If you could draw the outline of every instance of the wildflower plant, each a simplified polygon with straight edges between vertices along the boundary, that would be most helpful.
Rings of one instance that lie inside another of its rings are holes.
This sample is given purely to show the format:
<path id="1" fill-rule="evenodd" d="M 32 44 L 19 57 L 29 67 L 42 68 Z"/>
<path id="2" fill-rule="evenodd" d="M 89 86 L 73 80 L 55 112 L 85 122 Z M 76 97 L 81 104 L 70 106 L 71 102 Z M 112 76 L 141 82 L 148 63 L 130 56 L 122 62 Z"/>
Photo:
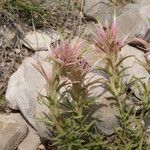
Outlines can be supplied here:
<path id="1" fill-rule="evenodd" d="M 122 66 L 122 62 L 129 57 L 133 57 L 132 56 L 128 56 L 123 58 L 119 56 L 121 50 L 123 46 L 127 43 L 126 38 L 123 40 L 119 40 L 117 37 L 117 27 L 116 23 L 113 23 L 111 27 L 107 27 L 105 30 L 101 25 L 97 27 L 96 33 L 93 34 L 93 43 L 96 47 L 96 50 L 100 55 L 101 58 L 103 55 L 102 63 L 103 61 L 103 66 L 97 68 L 101 74 L 102 71 L 105 75 L 105 79 L 103 82 L 104 88 L 105 86 L 106 91 L 110 92 L 112 96 L 111 98 L 112 102 L 111 104 L 116 106 L 117 110 L 117 114 L 116 116 L 118 119 L 120 127 L 116 128 L 115 131 L 114 141 L 112 143 L 112 149 L 120 150 L 121 149 L 125 150 L 142 149 L 147 149 L 148 147 L 146 140 L 147 136 L 144 130 L 144 127 L 142 123 L 143 116 L 139 118 L 137 118 L 134 111 L 133 112 L 133 107 L 127 111 L 127 101 L 130 95 L 130 93 L 128 93 L 128 88 L 131 88 L 132 85 L 134 85 L 136 80 L 131 80 L 127 83 L 123 83 L 125 75 L 126 77 L 125 70 L 129 68 L 123 68 Z"/>
<path id="2" fill-rule="evenodd" d="M 139 95 L 141 102 L 140 102 L 142 107 L 142 111 L 141 114 L 143 118 L 150 117 L 149 111 L 150 109 L 150 77 L 149 79 L 148 77 L 147 82 L 142 82 L 144 81 L 140 80 L 139 81 L 138 87 Z M 141 62 L 140 60 L 140 63 L 145 69 L 148 73 L 150 76 L 150 43 L 147 42 L 140 38 L 138 39 L 139 38 L 135 39 L 140 42 L 144 47 L 145 55 L 144 54 L 145 60 L 145 62 Z"/>
<path id="3" fill-rule="evenodd" d="M 51 74 L 49 76 L 39 62 L 35 66 L 47 81 L 46 87 L 47 95 L 42 95 L 42 99 L 44 103 L 49 109 L 49 116 L 46 115 L 45 122 L 50 128 L 50 132 L 52 132 L 52 137 L 50 137 L 51 144 L 50 147 L 62 150 L 77 150 L 81 149 L 88 150 L 121 150 L 136 150 L 134 149 L 145 150 L 149 149 L 146 141 L 147 137 L 142 121 L 150 106 L 149 107 L 150 86 L 141 82 L 145 90 L 141 92 L 141 96 L 143 111 L 138 117 L 133 107 L 127 109 L 127 101 L 131 94 L 128 90 L 137 80 L 131 80 L 127 83 L 123 82 L 126 75 L 125 70 L 129 68 L 123 68 L 122 62 L 130 56 L 124 57 L 120 57 L 120 52 L 123 46 L 127 43 L 126 38 L 122 40 L 117 38 L 117 24 L 113 22 L 112 26 L 105 29 L 99 24 L 95 33 L 93 33 L 92 42 L 95 47 L 96 51 L 100 57 L 101 63 L 102 65 L 95 68 L 98 72 L 104 74 L 104 79 L 100 78 L 94 81 L 87 79 L 88 73 L 90 73 L 94 66 L 91 67 L 85 60 L 80 53 L 82 50 L 82 42 L 72 44 L 71 41 L 62 41 L 51 48 L 50 59 L 52 66 Z M 95 103 L 94 93 L 92 93 L 93 97 L 91 97 L 91 91 L 89 90 L 98 86 L 103 86 L 112 96 L 110 97 L 111 105 L 115 106 L 117 110 L 117 116 L 120 127 L 115 128 L 115 133 L 111 142 L 106 140 L 108 137 L 98 130 L 94 119 L 90 111 L 91 106 Z"/>
<path id="4" fill-rule="evenodd" d="M 122 88 L 124 87 L 122 83 L 122 74 L 123 74 L 125 70 L 124 68 L 120 69 L 121 64 L 127 57 L 120 59 L 119 60 L 119 56 L 118 56 L 120 52 L 122 47 L 126 44 L 126 37 L 124 40 L 120 41 L 117 37 L 117 27 L 116 23 L 113 23 L 111 27 L 108 27 L 104 30 L 102 26 L 100 25 L 98 25 L 96 32 L 97 33 L 93 33 L 93 43 L 96 47 L 96 50 L 102 59 L 104 67 L 100 67 L 100 70 L 103 71 L 109 80 L 110 81 L 106 81 L 105 85 L 111 93 L 115 97 L 120 95 L 123 94 Z"/>
<path id="5" fill-rule="evenodd" d="M 51 129 L 53 133 L 53 137 L 51 137 L 52 144 L 51 146 L 61 150 L 64 149 L 77 150 L 82 148 L 87 149 L 100 149 L 104 147 L 103 142 L 103 136 L 96 134 L 95 125 L 95 121 L 92 119 L 90 123 L 87 118 L 91 117 L 87 111 L 92 104 L 94 98 L 91 100 L 88 96 L 89 94 L 88 87 L 94 85 L 91 83 L 85 83 L 86 76 L 90 70 L 90 66 L 88 64 L 80 55 L 80 51 L 82 47 L 81 43 L 74 45 L 69 41 L 65 41 L 55 45 L 52 49 L 50 56 L 50 60 L 52 61 L 52 71 L 50 76 L 48 76 L 40 64 L 37 65 L 39 66 L 35 66 L 41 73 L 47 81 L 46 90 L 47 88 L 47 95 L 43 96 L 43 101 L 50 110 L 50 115 L 46 119 L 46 123 Z"/>

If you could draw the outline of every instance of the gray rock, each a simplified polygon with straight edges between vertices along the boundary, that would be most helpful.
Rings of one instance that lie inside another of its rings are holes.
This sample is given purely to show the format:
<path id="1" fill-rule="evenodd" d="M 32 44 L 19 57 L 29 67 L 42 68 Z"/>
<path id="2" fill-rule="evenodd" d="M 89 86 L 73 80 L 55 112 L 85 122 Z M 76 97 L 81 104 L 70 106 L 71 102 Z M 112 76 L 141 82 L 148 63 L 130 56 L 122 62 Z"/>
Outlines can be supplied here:
<path id="1" fill-rule="evenodd" d="M 25 121 L 22 121 L 21 116 L 17 115 L 8 115 L 2 114 L 4 115 L 0 115 L 0 146 L 1 150 L 12 150 L 16 149 L 21 141 L 25 138 L 28 133 L 28 125 L 26 123 L 22 123 Z M 17 122 L 15 120 L 16 118 Z"/>
<path id="2" fill-rule="evenodd" d="M 29 131 L 26 137 L 18 143 L 19 145 L 18 147 L 17 145 L 18 149 L 19 150 L 37 150 L 39 145 L 41 144 L 41 142 L 40 138 L 37 134 L 37 133 L 33 128 L 28 125 L 28 124 L 24 119 L 19 113 L 13 113 L 8 115 L 4 114 L 1 114 L 0 117 L 0 122 L 5 122 L 7 124 L 17 124 L 17 126 L 19 125 L 24 126 L 28 126 Z"/>
<path id="3" fill-rule="evenodd" d="M 29 130 L 29 132 L 25 139 L 19 144 L 18 149 L 19 150 L 37 150 L 39 146 L 41 143 L 40 137 L 39 137 L 35 131 L 35 130 L 30 127 Z"/>
<path id="4" fill-rule="evenodd" d="M 117 10 L 117 22 L 119 30 L 119 38 L 123 38 L 127 36 L 129 33 L 129 37 L 132 39 L 135 36 L 139 36 L 144 37 L 150 27 L 150 25 L 148 19 L 149 17 L 150 19 L 150 2 L 148 1 L 144 1 L 144 0 L 140 2 L 136 2 L 135 4 L 128 4 L 124 7 L 120 8 L 118 5 Z M 85 0 L 84 12 L 85 14 L 93 17 L 98 19 L 105 27 L 107 21 L 109 24 L 113 22 L 114 7 L 113 6 L 108 0 L 95 0 L 93 1 L 89 0 Z"/>
<path id="5" fill-rule="evenodd" d="M 125 60 L 124 59 L 123 66 L 124 68 L 129 67 L 131 67 L 126 70 L 126 74 L 128 74 L 130 75 L 126 77 L 126 81 L 129 81 L 130 80 L 132 76 L 134 76 L 138 78 L 144 78 L 143 81 L 147 82 L 149 77 L 149 75 L 147 71 L 145 69 L 140 63 L 138 60 L 142 61 L 140 62 L 145 62 L 144 53 L 140 50 L 139 50 L 136 48 L 126 45 L 127 46 L 123 47 L 121 53 L 122 57 L 131 56 L 132 56 L 134 57 L 130 57 Z"/>
<path id="6" fill-rule="evenodd" d="M 135 3 L 138 3 L 144 5 L 150 5 L 150 0 L 135 0 Z"/>
<path id="7" fill-rule="evenodd" d="M 113 20 L 114 8 L 112 3 L 108 0 L 85 0 L 84 9 L 84 13 L 88 16 L 90 16 L 99 20 L 100 20 L 101 23 L 106 23 L 106 21 L 110 22 L 110 24 Z M 117 16 L 120 15 L 121 11 L 121 8 L 119 7 L 117 7 Z"/>
<path id="8" fill-rule="evenodd" d="M 132 39 L 135 36 L 139 36 L 144 37 L 150 26 L 149 23 L 148 18 L 150 18 L 150 5 L 146 6 L 139 5 L 134 4 L 130 4 L 125 7 L 122 14 L 118 17 L 117 21 L 119 30 L 119 37 L 122 38 L 126 37 L 129 33 L 129 37 Z"/>
<path id="9" fill-rule="evenodd" d="M 98 130 L 102 131 L 105 135 L 112 135 L 114 132 L 114 128 L 115 130 L 118 126 L 119 128 L 119 123 L 117 117 L 116 118 L 117 113 L 116 108 L 111 106 L 111 104 L 110 106 L 111 101 L 107 99 L 107 98 L 111 96 L 111 93 L 110 95 L 107 91 L 107 93 L 103 94 L 103 96 L 102 96 L 98 99 L 97 100 L 97 106 L 98 104 L 100 108 L 98 109 L 97 110 L 93 115 L 93 117 L 97 119 L 96 123 Z"/>
<path id="10" fill-rule="evenodd" d="M 23 44 L 30 49 L 35 50 L 35 51 L 38 50 L 47 50 L 51 43 L 52 43 L 58 40 L 59 38 L 58 34 L 56 32 L 52 31 L 50 33 L 43 31 L 35 31 L 31 32 L 31 31 L 27 33 L 26 34 L 23 40 L 22 41 Z"/>
<path id="11" fill-rule="evenodd" d="M 122 49 L 121 53 L 122 57 L 129 56 L 133 55 L 132 56 L 134 57 L 130 57 L 125 60 L 124 59 L 123 66 L 124 68 L 129 67 L 125 72 L 128 76 L 125 77 L 124 80 L 125 83 L 129 82 L 131 79 L 131 78 L 135 77 L 140 79 L 141 77 L 141 81 L 145 82 L 146 83 L 148 82 L 149 76 L 148 72 L 145 69 L 140 63 L 138 60 L 142 61 L 140 62 L 145 62 L 144 53 L 141 51 L 133 47 L 127 45 Z M 136 96 L 140 95 L 139 94 L 139 90 L 135 86 L 134 84 L 131 88 Z M 137 80 L 139 86 L 140 86 L 141 91 L 144 88 L 139 83 Z"/>
<path id="12" fill-rule="evenodd" d="M 7 115 L 9 114 L 0 114 L 0 121 L 3 122 L 10 123 L 14 123 L 23 125 L 27 124 L 23 117 L 18 113 L 10 113 L 12 114 Z"/>
<path id="13" fill-rule="evenodd" d="M 40 136 L 44 137 L 45 136 L 47 135 L 47 129 L 44 123 L 39 120 L 39 119 L 43 118 L 45 113 L 49 113 L 47 107 L 43 104 L 39 104 L 38 100 L 37 102 L 38 96 L 38 91 L 42 94 L 46 94 L 45 87 L 46 82 L 42 75 L 34 68 L 33 64 L 36 64 L 38 60 L 47 71 L 47 74 L 49 74 L 51 69 L 51 64 L 45 60 L 49 54 L 49 52 L 45 51 L 40 51 L 42 52 L 38 52 L 32 57 L 27 57 L 23 62 L 16 72 L 11 76 L 9 81 L 8 86 L 6 93 L 6 100 L 8 104 L 9 107 L 13 109 L 19 109 L 30 124 L 39 132 Z"/>

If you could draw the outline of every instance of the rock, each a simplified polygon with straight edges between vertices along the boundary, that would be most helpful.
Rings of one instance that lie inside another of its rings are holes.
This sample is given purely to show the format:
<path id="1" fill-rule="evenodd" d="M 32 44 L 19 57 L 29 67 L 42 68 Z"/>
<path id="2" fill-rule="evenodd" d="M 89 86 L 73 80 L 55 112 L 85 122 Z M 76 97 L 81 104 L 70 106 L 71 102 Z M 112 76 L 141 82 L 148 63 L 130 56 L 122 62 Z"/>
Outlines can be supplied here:
<path id="1" fill-rule="evenodd" d="M 19 144 L 18 149 L 19 150 L 37 150 L 39 146 L 41 143 L 40 137 L 39 137 L 35 131 L 35 130 L 30 127 L 29 130 L 29 132 L 25 139 Z"/>
<path id="2" fill-rule="evenodd" d="M 148 18 L 150 18 L 150 5 L 146 6 L 142 6 L 137 4 L 130 4 L 125 7 L 122 14 L 118 17 L 117 21 L 119 30 L 119 38 L 123 38 L 127 36 L 129 33 L 129 36 L 131 39 L 136 36 L 144 37 L 147 32 L 149 28 L 149 23 Z"/>
<path id="3" fill-rule="evenodd" d="M 21 51 L 21 49 L 14 49 L 14 50 L 18 55 Z"/>
<path id="4" fill-rule="evenodd" d="M 138 3 L 144 5 L 150 5 L 150 0 L 135 0 L 135 3 Z"/>
<path id="5" fill-rule="evenodd" d="M 9 107 L 13 109 L 19 109 L 28 122 L 35 128 L 42 137 L 49 136 L 47 132 L 48 132 L 46 127 L 45 125 L 40 119 L 44 117 L 47 112 L 48 114 L 48 108 L 43 104 L 39 104 L 39 102 L 37 101 L 39 93 L 38 92 L 42 94 L 46 94 L 45 87 L 46 82 L 42 75 L 37 70 L 36 68 L 32 65 L 37 63 L 37 61 L 39 61 L 47 72 L 49 74 L 51 70 L 51 66 L 49 62 L 45 61 L 45 60 L 49 54 L 49 52 L 45 51 L 40 51 L 42 52 L 38 52 L 32 57 L 28 57 L 24 59 L 21 65 L 15 73 L 11 76 L 9 81 L 8 86 L 6 93 L 6 100 L 8 104 Z"/>
<path id="6" fill-rule="evenodd" d="M 114 8 L 112 3 L 108 0 L 85 0 L 84 9 L 84 14 L 88 16 L 90 16 L 99 20 L 100 20 L 101 23 L 106 23 L 106 21 L 110 22 L 110 24 L 113 20 Z M 117 7 L 117 15 L 120 15 L 121 11 L 121 8 L 119 7 Z"/>
<path id="7" fill-rule="evenodd" d="M 54 42 L 60 39 L 59 38 L 59 37 L 57 33 L 53 31 L 52 31 L 49 33 L 42 31 L 37 31 L 31 32 L 31 31 L 27 33 L 26 34 L 23 40 L 22 41 L 23 44 L 28 48 L 36 51 L 37 50 L 47 50 L 50 45 Z"/>
<path id="8" fill-rule="evenodd" d="M 111 104 L 110 106 L 111 101 L 107 99 L 107 98 L 111 96 L 112 95 L 107 92 L 104 94 L 98 99 L 97 100 L 97 106 L 98 104 L 100 108 L 95 111 L 95 114 L 94 112 L 93 117 L 97 119 L 96 123 L 98 130 L 103 131 L 101 132 L 105 134 L 106 135 L 112 135 L 114 133 L 114 129 L 118 127 L 119 127 L 119 123 L 117 117 L 116 118 L 117 113 L 116 108 L 111 106 Z"/>
<path id="9" fill-rule="evenodd" d="M 141 81 L 145 82 L 146 83 L 148 82 L 149 76 L 148 72 L 145 69 L 140 63 L 138 60 L 142 61 L 140 62 L 145 62 L 144 53 L 141 51 L 133 47 L 127 45 L 122 49 L 121 53 L 122 57 L 129 56 L 133 55 L 131 56 L 133 57 L 130 57 L 125 60 L 124 60 L 122 64 L 124 68 L 129 67 L 125 72 L 128 76 L 127 75 L 124 79 L 124 82 L 127 83 L 131 80 L 131 78 L 135 77 L 140 79 L 141 77 Z M 140 95 L 139 94 L 139 92 L 136 86 L 136 88 L 135 88 L 134 84 L 131 88 L 136 96 Z M 141 85 L 140 87 L 141 91 L 143 88 Z M 139 83 L 138 80 L 137 82 Z"/>
<path id="10" fill-rule="evenodd" d="M 18 113 L 13 113 L 9 114 L 0 114 L 0 121 L 2 122 L 11 123 L 15 123 L 23 125 L 27 124 L 23 117 Z"/>
<path id="11" fill-rule="evenodd" d="M 39 146 L 39 150 L 46 150 L 45 146 L 42 144 Z"/>
<path id="12" fill-rule="evenodd" d="M 128 82 L 131 78 L 132 77 L 134 76 L 138 78 L 145 78 L 142 80 L 146 82 L 145 83 L 148 81 L 149 75 L 148 73 L 142 65 L 137 61 L 140 60 L 141 62 L 145 62 L 144 53 L 140 50 L 139 50 L 136 48 L 126 45 L 127 46 L 123 47 L 121 53 L 122 57 L 131 56 L 133 57 L 130 57 L 123 61 L 123 66 L 124 68 L 129 67 L 131 67 L 126 70 L 126 74 L 128 74 L 130 75 L 126 77 L 126 79 Z"/>
<path id="13" fill-rule="evenodd" d="M 4 114 L 0 115 L 0 123 L 1 121 L 3 122 L 14 124 L 25 126 L 29 126 L 27 127 L 29 128 L 27 136 L 23 139 L 23 141 L 18 142 L 20 143 L 18 147 L 18 150 L 37 150 L 39 145 L 41 144 L 41 141 L 39 136 L 38 136 L 36 131 L 30 126 L 28 124 L 24 119 L 19 113 L 13 113 L 8 115 Z"/>
<path id="14" fill-rule="evenodd" d="M 1 113 L 0 118 L 0 144 L 1 150 L 12 150 L 16 149 L 21 141 L 25 138 L 28 133 L 28 125 L 26 123 L 22 123 L 25 121 L 22 121 L 21 116 L 17 115 L 8 115 L 4 114 L 2 115 Z M 15 120 L 16 118 L 17 122 Z"/>

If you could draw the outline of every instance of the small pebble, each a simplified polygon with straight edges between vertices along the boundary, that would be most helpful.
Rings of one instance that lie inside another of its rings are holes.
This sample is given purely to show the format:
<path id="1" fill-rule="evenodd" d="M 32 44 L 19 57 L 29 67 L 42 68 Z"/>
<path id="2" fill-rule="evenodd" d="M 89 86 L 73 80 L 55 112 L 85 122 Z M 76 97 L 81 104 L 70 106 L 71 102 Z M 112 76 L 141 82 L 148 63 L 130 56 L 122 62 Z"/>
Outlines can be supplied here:
<path id="1" fill-rule="evenodd" d="M 21 52 L 21 51 L 22 50 L 18 49 L 13 50 L 18 54 Z"/>
<path id="2" fill-rule="evenodd" d="M 42 143 L 39 147 L 39 150 L 46 150 L 44 145 Z"/>

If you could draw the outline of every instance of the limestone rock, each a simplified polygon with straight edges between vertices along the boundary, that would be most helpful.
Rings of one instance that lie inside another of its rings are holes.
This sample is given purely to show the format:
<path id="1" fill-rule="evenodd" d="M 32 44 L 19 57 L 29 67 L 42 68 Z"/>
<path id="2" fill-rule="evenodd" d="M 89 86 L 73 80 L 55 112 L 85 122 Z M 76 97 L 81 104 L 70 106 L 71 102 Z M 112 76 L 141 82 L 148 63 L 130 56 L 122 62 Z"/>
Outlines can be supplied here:
<path id="1" fill-rule="evenodd" d="M 107 99 L 107 98 L 111 96 L 112 95 L 107 92 L 104 94 L 98 99 L 97 100 L 97 106 L 99 106 L 99 109 L 93 113 L 93 117 L 96 118 L 97 121 L 96 122 L 97 128 L 101 131 L 106 135 L 110 135 L 114 133 L 114 129 L 118 127 L 119 127 L 119 123 L 117 117 L 116 118 L 117 113 L 116 108 L 111 106 L 111 101 Z"/>
<path id="2" fill-rule="evenodd" d="M 49 74 L 51 70 L 51 64 L 45 60 L 49 54 L 49 52 L 45 51 L 40 51 L 42 52 L 38 52 L 32 57 L 27 57 L 23 62 L 16 72 L 11 76 L 9 81 L 8 86 L 6 93 L 6 100 L 8 104 L 9 107 L 13 109 L 19 109 L 23 115 L 32 126 L 39 132 L 40 136 L 46 136 L 47 134 L 47 129 L 44 123 L 38 120 L 42 118 L 43 118 L 45 113 L 49 113 L 47 107 L 43 104 L 39 104 L 39 102 L 37 101 L 39 93 L 38 92 L 42 93 L 40 94 L 45 94 L 45 87 L 46 82 L 42 75 L 37 70 L 33 65 L 33 64 L 37 65 L 36 64 L 38 60 L 47 71 L 47 74 Z"/>
<path id="3" fill-rule="evenodd" d="M 51 44 L 52 43 L 58 40 L 59 38 L 58 34 L 56 32 L 52 31 L 49 33 L 42 31 L 35 31 L 31 32 L 31 31 L 27 33 L 26 34 L 23 40 L 22 41 L 23 44 L 30 49 L 35 50 L 35 51 L 38 50 L 47 50 L 48 48 Z"/>
<path id="4" fill-rule="evenodd" d="M 114 8 L 112 3 L 108 0 L 85 0 L 84 9 L 84 13 L 88 16 L 90 16 L 99 20 L 100 20 L 101 23 L 106 23 L 106 21 L 111 22 L 113 21 L 113 16 Z M 117 15 L 120 15 L 121 11 L 121 8 L 119 7 L 117 7 Z"/>
<path id="5" fill-rule="evenodd" d="M 133 56 L 131 57 L 130 57 L 125 60 L 124 59 L 123 66 L 124 68 L 129 67 L 131 67 L 126 70 L 126 74 L 128 74 L 130 75 L 126 77 L 126 79 L 128 82 L 131 78 L 132 77 L 134 76 L 138 78 L 144 78 L 143 81 L 147 82 L 149 77 L 149 75 L 147 71 L 145 69 L 140 63 L 138 60 L 142 61 L 140 62 L 145 62 L 144 53 L 140 50 L 139 50 L 136 48 L 126 45 L 125 48 L 124 46 L 121 52 L 122 57 L 129 56 Z"/>
<path id="6" fill-rule="evenodd" d="M 150 5 L 146 6 L 142 6 L 137 4 L 129 4 L 124 8 L 123 13 L 119 16 L 117 20 L 119 31 L 119 37 L 122 38 L 126 37 L 128 34 L 131 39 L 135 37 L 136 36 L 144 37 L 148 30 L 150 26 L 149 27 L 149 23 L 148 18 L 150 18 Z"/>

